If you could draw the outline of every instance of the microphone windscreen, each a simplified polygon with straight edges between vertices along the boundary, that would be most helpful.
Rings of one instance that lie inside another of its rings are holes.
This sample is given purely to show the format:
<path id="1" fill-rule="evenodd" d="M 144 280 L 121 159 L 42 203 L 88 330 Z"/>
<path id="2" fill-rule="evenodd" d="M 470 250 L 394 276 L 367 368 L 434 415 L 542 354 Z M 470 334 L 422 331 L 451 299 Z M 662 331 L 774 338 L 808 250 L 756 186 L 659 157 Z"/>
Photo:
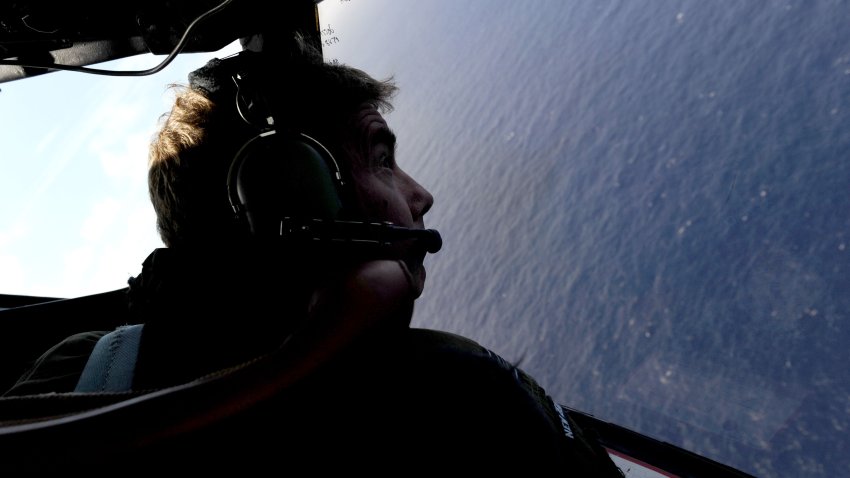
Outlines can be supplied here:
<path id="1" fill-rule="evenodd" d="M 431 229 L 425 229 L 427 230 L 422 230 L 421 239 L 424 244 L 425 248 L 427 252 L 432 254 L 437 252 L 441 249 L 442 245 L 442 239 L 440 234 L 437 230 Z"/>

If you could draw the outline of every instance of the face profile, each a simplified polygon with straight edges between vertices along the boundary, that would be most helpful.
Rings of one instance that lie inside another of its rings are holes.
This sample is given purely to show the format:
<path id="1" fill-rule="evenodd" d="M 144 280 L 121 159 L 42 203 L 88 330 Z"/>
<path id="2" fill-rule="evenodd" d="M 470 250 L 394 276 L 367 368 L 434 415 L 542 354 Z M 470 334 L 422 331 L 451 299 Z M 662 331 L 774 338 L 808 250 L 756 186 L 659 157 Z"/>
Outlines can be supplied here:
<path id="1" fill-rule="evenodd" d="M 351 132 L 344 137 L 342 148 L 346 157 L 342 158 L 352 178 L 358 211 L 363 220 L 378 222 L 390 222 L 398 226 L 415 229 L 425 229 L 424 216 L 433 205 L 433 196 L 401 168 L 396 158 L 396 138 L 385 119 L 373 105 L 366 104 L 353 116 Z M 412 242 L 408 244 L 399 244 L 394 253 L 397 259 L 404 260 L 417 283 L 418 295 L 424 286 L 425 272 L 422 262 L 426 252 Z"/>

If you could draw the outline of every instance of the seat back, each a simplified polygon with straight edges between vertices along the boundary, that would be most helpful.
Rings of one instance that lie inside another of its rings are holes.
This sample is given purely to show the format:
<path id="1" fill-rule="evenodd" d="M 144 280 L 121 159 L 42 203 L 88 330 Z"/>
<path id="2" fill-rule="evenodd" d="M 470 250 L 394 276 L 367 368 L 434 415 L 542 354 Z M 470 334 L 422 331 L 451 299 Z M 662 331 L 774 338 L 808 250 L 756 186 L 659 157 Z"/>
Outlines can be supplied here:
<path id="1" fill-rule="evenodd" d="M 132 323 L 127 304 L 127 288 L 77 298 L 56 300 L 0 310 L 0 394 L 12 386 L 15 382 L 41 354 L 65 338 L 76 333 L 94 330 L 111 330 L 121 325 Z"/>

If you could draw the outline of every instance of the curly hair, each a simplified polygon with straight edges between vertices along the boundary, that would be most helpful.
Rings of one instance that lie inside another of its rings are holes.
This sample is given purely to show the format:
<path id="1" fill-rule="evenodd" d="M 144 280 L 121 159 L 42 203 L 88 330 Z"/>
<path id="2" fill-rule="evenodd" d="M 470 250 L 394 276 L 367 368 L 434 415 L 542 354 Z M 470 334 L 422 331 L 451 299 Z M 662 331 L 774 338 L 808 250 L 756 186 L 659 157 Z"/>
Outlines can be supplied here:
<path id="1" fill-rule="evenodd" d="M 228 60 L 214 59 L 192 74 L 203 73 L 208 81 L 187 85 L 169 85 L 177 93 L 171 111 L 163 115 L 149 150 L 149 193 L 157 218 L 157 227 L 164 244 L 169 247 L 223 244 L 236 239 L 242 232 L 235 225 L 226 189 L 227 171 L 239 148 L 258 132 L 240 117 L 235 106 L 236 91 L 227 68 Z M 345 127 L 346 123 L 362 104 L 369 103 L 384 113 L 393 109 L 390 100 L 397 90 L 392 79 L 376 80 L 361 70 L 344 65 L 324 62 L 321 53 L 296 37 L 297 48 L 288 60 L 271 68 L 259 70 L 265 88 L 273 93 L 271 99 L 279 106 L 286 126 L 311 135 L 322 141 L 332 140 L 335 131 Z M 283 75 L 274 73 L 285 67 Z M 240 56 L 251 56 L 245 51 Z"/>

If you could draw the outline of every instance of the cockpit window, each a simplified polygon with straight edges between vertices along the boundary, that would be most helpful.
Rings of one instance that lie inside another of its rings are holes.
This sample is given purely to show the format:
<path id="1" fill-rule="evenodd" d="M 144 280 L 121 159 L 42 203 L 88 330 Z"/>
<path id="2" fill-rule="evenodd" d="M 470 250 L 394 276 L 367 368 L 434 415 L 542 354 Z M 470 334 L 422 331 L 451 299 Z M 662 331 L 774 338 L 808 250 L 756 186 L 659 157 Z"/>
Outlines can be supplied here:
<path id="1" fill-rule="evenodd" d="M 159 74 L 141 77 L 110 77 L 60 71 L 28 79 L 4 83 L 0 88 L 0 141 L 4 174 L 0 174 L 0 219 L 0 293 L 33 296 L 66 298 L 118 289 L 126 286 L 127 279 L 140 271 L 142 261 L 153 248 L 162 246 L 155 225 L 155 216 L 147 194 L 147 149 L 160 116 L 169 110 L 173 98 L 166 86 L 171 83 L 187 83 L 186 74 L 213 56 L 221 56 L 240 50 L 236 41 L 217 54 L 182 54 Z M 117 70 L 141 70 L 157 65 L 163 58 L 148 55 L 109 62 L 96 67 Z"/>

